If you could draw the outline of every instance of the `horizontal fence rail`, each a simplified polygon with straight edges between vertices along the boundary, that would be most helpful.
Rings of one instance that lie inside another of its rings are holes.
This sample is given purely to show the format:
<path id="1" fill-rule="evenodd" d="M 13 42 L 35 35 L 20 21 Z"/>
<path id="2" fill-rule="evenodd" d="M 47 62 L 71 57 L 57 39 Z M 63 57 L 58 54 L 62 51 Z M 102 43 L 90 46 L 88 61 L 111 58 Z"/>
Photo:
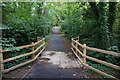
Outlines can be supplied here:
<path id="1" fill-rule="evenodd" d="M 37 38 L 37 42 L 35 43 L 32 42 L 30 45 L 27 45 L 18 47 L 16 48 L 21 49 L 31 47 L 32 49 L 32 51 L 28 53 L 17 56 L 9 58 L 4 60 L 3 57 L 3 52 L 7 52 L 10 50 L 0 50 L 1 52 L 0 57 L 1 65 L 1 69 L 2 73 L 6 73 L 10 71 L 25 65 L 36 60 L 39 55 L 44 51 L 45 47 L 45 39 L 44 37 L 41 41 L 38 36 Z M 4 63 L 17 59 L 22 57 L 29 56 L 27 55 L 31 55 L 31 58 L 33 58 L 23 63 L 21 63 L 15 66 L 11 67 L 7 69 L 4 69 Z M 37 44 L 38 48 L 34 50 L 34 49 Z M 35 54 L 38 50 L 38 54 L 36 56 Z M 42 43 L 42 44 L 41 45 L 41 43 Z"/>
<path id="2" fill-rule="evenodd" d="M 115 69 L 120 70 L 120 66 L 115 65 L 111 63 L 109 63 L 105 61 L 100 60 L 86 55 L 87 50 L 96 51 L 97 52 L 104 53 L 110 55 L 116 56 L 120 57 L 120 53 L 115 53 L 117 52 L 102 50 L 103 49 L 92 48 L 85 45 L 87 44 L 81 45 L 83 44 L 79 43 L 79 37 L 75 38 L 70 39 L 72 40 L 71 46 L 72 44 L 72 47 L 71 48 L 73 52 L 83 65 L 84 66 L 85 66 L 90 69 L 100 74 L 109 78 L 113 78 L 117 79 L 117 78 L 113 76 L 99 70 L 94 68 L 91 66 L 87 64 L 86 63 L 86 59 L 88 59 L 98 63 L 103 64 L 110 67 Z M 78 47 L 81 47 L 83 49 L 83 53 L 80 51 Z M 81 56 L 83 59 L 83 60 L 79 57 Z"/>

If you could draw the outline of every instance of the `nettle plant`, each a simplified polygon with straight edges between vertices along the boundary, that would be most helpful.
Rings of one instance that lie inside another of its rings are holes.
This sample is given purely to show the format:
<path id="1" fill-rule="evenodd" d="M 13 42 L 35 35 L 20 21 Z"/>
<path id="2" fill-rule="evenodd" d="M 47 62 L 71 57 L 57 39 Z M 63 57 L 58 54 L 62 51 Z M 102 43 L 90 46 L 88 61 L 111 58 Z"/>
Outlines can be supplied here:
<path id="1" fill-rule="evenodd" d="M 0 39 L 1 41 L 0 46 L 1 44 L 0 49 L 5 50 L 10 50 L 7 52 L 3 52 L 3 58 L 5 59 L 9 58 L 20 55 L 21 54 L 25 54 L 26 52 L 32 50 L 28 48 L 27 47 L 24 52 L 24 49 L 21 49 L 14 46 L 14 45 L 16 42 L 14 38 L 2 38 Z M 5 63 L 5 68 L 9 68 L 16 65 L 26 61 L 29 57 L 30 59 L 30 56 L 26 56 L 15 60 L 13 60 L 9 62 Z"/>
<path id="2" fill-rule="evenodd" d="M 1 38 L 0 41 L 1 39 L 0 48 L 1 49 L 5 50 L 8 49 L 9 51 L 13 51 L 16 50 L 18 51 L 21 50 L 15 47 L 14 46 L 14 45 L 16 42 L 14 38 Z"/>
<path id="3" fill-rule="evenodd" d="M 119 50 L 118 46 L 112 46 L 108 48 L 108 50 L 118 52 L 119 54 Z"/>

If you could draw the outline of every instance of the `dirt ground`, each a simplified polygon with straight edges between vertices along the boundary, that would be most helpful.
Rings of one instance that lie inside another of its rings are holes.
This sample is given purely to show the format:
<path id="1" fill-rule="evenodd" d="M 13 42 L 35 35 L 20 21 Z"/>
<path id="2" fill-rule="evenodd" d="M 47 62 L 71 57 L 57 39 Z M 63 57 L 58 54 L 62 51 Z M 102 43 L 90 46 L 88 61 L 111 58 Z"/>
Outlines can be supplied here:
<path id="1" fill-rule="evenodd" d="M 31 63 L 26 65 L 22 67 L 15 70 L 9 72 L 3 75 L 3 79 L 7 79 L 5 78 L 10 79 L 14 79 L 19 78 L 19 79 L 23 77 L 35 64 L 35 62 L 33 62 Z"/>

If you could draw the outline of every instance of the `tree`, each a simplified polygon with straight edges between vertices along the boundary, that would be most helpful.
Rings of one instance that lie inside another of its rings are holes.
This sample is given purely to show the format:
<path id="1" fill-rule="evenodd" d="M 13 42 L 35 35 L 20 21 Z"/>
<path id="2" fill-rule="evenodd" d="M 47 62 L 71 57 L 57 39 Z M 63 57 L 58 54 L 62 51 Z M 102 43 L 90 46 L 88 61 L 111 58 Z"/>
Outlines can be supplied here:
<path id="1" fill-rule="evenodd" d="M 115 20 L 115 16 L 116 6 L 116 2 L 109 2 L 109 11 L 108 24 L 110 34 L 113 34 L 113 25 Z"/>

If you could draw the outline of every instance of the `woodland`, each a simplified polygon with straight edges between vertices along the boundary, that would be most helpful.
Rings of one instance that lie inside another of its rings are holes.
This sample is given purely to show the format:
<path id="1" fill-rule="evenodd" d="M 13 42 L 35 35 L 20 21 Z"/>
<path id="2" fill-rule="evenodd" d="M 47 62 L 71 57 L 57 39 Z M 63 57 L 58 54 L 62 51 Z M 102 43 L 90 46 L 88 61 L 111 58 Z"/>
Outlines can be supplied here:
<path id="1" fill-rule="evenodd" d="M 22 55 L 23 54 L 31 50 L 30 48 L 26 49 L 18 49 L 15 47 L 30 44 L 37 41 L 37 35 L 41 38 L 46 37 L 51 35 L 53 27 L 58 26 L 56 27 L 60 27 L 61 32 L 70 40 L 71 40 L 71 38 L 79 36 L 80 37 L 79 42 L 83 44 L 84 43 L 88 44 L 86 45 L 88 46 L 101 49 L 112 51 L 119 53 L 120 53 L 120 3 L 118 2 L 53 2 L 4 2 L 0 4 L 2 7 L 2 35 L 0 46 L 1 49 L 8 49 L 12 51 L 4 54 L 4 59 L 11 57 L 13 57 L 20 54 L 20 51 Z M 100 54 L 101 53 L 93 54 L 97 52 L 89 51 L 88 51 L 87 55 L 92 56 L 95 58 L 97 58 L 120 66 L 119 57 L 111 56 L 112 55 Z M 31 57 L 29 56 L 25 57 L 23 57 L 5 64 L 5 68 L 8 68 L 17 64 L 24 62 L 24 59 Z M 98 65 L 101 66 L 101 65 L 91 61 L 88 63 L 90 64 L 94 67 L 98 67 Z M 49 39 L 45 40 L 48 41 L 48 40 Z M 15 51 L 12 50 L 17 50 Z M 93 64 L 90 63 L 95 63 Z"/>

